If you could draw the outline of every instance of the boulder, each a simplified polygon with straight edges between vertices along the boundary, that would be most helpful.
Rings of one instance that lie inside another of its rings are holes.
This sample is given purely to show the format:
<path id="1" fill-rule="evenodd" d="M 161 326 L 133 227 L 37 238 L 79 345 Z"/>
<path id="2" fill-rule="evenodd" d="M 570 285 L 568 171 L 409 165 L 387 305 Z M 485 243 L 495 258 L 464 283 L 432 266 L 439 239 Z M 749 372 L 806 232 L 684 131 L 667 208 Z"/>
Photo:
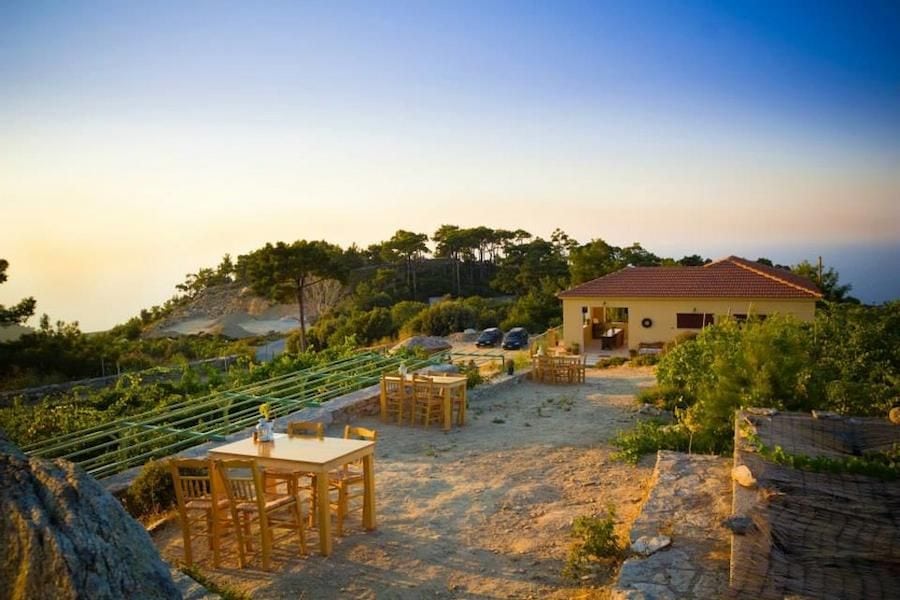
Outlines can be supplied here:
<path id="1" fill-rule="evenodd" d="M 412 349 L 421 348 L 428 353 L 434 353 L 450 349 L 452 346 L 448 341 L 441 337 L 427 336 L 413 336 L 399 343 L 392 348 L 393 352 L 405 348 Z"/>
<path id="2" fill-rule="evenodd" d="M 95 480 L 74 464 L 61 459 L 47 460 L 28 457 L 6 439 L 0 431 L 0 566 L 0 599 L 69 598 L 113 599 L 125 598 L 164 599 L 182 598 L 167 567 L 161 559 L 145 529 L 127 514 L 118 501 Z"/>
<path id="3" fill-rule="evenodd" d="M 732 468 L 732 479 L 745 488 L 755 488 L 757 481 L 747 466 L 743 465 Z"/>
<path id="4" fill-rule="evenodd" d="M 750 517 L 738 515 L 733 515 L 723 520 L 721 524 L 737 535 L 744 535 L 756 528 Z"/>
<path id="5" fill-rule="evenodd" d="M 631 544 L 631 551 L 644 556 L 648 556 L 672 544 L 670 537 L 662 535 L 656 536 L 641 536 Z"/>

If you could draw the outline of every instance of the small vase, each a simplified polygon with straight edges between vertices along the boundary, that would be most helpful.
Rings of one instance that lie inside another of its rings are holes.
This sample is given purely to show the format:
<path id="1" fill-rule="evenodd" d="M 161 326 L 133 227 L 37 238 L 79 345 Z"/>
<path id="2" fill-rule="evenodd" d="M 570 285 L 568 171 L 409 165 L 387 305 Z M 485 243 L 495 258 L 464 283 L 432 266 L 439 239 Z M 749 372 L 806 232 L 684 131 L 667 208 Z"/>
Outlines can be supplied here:
<path id="1" fill-rule="evenodd" d="M 258 442 L 268 442 L 274 439 L 273 423 L 261 417 L 256 427 L 257 435 Z"/>

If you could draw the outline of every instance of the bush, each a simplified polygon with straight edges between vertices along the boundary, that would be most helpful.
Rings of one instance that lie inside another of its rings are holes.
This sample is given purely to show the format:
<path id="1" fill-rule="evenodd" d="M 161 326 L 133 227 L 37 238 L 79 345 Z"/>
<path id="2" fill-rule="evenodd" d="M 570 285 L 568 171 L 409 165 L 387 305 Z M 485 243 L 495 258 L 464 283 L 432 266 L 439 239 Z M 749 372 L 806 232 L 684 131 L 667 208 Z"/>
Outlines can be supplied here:
<path id="1" fill-rule="evenodd" d="M 561 306 L 556 296 L 560 289 L 550 280 L 544 281 L 536 288 L 530 288 L 526 294 L 518 298 L 511 307 L 507 317 L 501 323 L 501 329 L 508 330 L 517 326 L 525 327 L 529 331 L 534 332 L 543 331 L 561 323 Z"/>
<path id="2" fill-rule="evenodd" d="M 589 567 L 592 562 L 615 564 L 624 557 L 625 551 L 624 545 L 615 532 L 615 509 L 610 505 L 605 516 L 578 516 L 573 522 L 571 534 L 574 539 L 563 572 L 564 576 L 573 579 L 578 579 Z"/>
<path id="3" fill-rule="evenodd" d="M 155 460 L 146 463 L 126 491 L 123 499 L 126 510 L 135 518 L 143 517 L 164 512 L 175 506 L 176 502 L 175 492 L 169 467 L 168 462 L 163 460 Z"/>
<path id="4" fill-rule="evenodd" d="M 615 356 L 613 357 L 602 358 L 597 361 L 595 366 L 599 369 L 604 369 L 619 366 L 624 364 L 629 361 L 625 357 Z"/>
<path id="5" fill-rule="evenodd" d="M 634 366 L 651 366 L 655 365 L 659 363 L 660 358 L 659 354 L 638 354 L 631 359 L 631 364 Z"/>
<path id="6" fill-rule="evenodd" d="M 642 456 L 663 449 L 679 451 L 686 451 L 690 443 L 690 434 L 682 424 L 666 424 L 660 421 L 639 421 L 633 429 L 619 433 L 611 443 L 619 449 L 613 457 L 632 463 L 637 463 Z"/>
<path id="7" fill-rule="evenodd" d="M 434 305 L 420 312 L 407 323 L 404 331 L 411 333 L 436 336 L 445 336 L 451 333 L 464 330 L 468 328 L 477 328 L 478 323 L 476 313 L 469 307 L 465 305 L 460 301 L 445 301 Z"/>
<path id="8" fill-rule="evenodd" d="M 686 408 L 687 404 L 685 400 L 684 393 L 676 388 L 668 386 L 655 386 L 639 390 L 636 399 L 639 404 L 649 404 L 662 409 L 671 411 Z"/>
<path id="9" fill-rule="evenodd" d="M 428 308 L 427 304 L 421 302 L 411 301 L 401 301 L 391 307 L 390 312 L 394 328 L 399 331 L 412 319 L 424 310 Z"/>
<path id="10" fill-rule="evenodd" d="M 463 370 L 463 372 L 467 379 L 467 389 L 471 389 L 483 383 L 484 381 L 479 368 L 471 359 Z"/>

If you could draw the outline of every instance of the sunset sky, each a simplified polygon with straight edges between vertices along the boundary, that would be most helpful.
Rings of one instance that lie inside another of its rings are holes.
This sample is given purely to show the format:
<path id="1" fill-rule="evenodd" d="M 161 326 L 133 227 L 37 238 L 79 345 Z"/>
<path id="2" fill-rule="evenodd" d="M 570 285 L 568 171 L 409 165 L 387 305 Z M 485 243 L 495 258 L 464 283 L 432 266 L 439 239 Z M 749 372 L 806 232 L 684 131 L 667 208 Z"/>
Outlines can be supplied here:
<path id="1" fill-rule="evenodd" d="M 185 274 L 274 240 L 324 239 L 344 245 L 385 240 L 398 228 L 431 233 L 442 223 L 525 229 L 546 237 L 557 226 L 582 242 L 598 237 L 622 246 L 637 241 L 659 254 L 741 255 L 790 262 L 823 254 L 841 267 L 841 249 L 876 248 L 882 278 L 900 282 L 900 195 L 900 4 L 893 2 L 545 2 L 20 2 L 0 2 L 0 257 L 10 260 L 9 281 L 0 287 L 0 305 L 31 294 L 53 319 L 78 320 L 87 331 L 109 327 L 170 296 Z M 844 267 L 842 275 L 865 293 L 865 277 Z M 865 296 L 900 295 L 896 284 Z"/>

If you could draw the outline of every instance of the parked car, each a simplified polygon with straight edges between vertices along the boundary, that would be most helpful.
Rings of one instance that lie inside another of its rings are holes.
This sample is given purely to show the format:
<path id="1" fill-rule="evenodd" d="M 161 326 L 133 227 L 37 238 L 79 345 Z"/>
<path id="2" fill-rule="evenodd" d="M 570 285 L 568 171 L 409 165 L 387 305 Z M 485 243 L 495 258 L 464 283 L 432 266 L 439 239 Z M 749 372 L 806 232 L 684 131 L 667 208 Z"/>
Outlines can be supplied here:
<path id="1" fill-rule="evenodd" d="M 503 332 L 498 328 L 494 327 L 485 329 L 478 337 L 475 343 L 476 347 L 494 347 L 502 341 L 503 337 Z"/>
<path id="2" fill-rule="evenodd" d="M 523 327 L 514 327 L 506 335 L 501 348 L 508 350 L 520 349 L 528 346 L 528 333 Z"/>

